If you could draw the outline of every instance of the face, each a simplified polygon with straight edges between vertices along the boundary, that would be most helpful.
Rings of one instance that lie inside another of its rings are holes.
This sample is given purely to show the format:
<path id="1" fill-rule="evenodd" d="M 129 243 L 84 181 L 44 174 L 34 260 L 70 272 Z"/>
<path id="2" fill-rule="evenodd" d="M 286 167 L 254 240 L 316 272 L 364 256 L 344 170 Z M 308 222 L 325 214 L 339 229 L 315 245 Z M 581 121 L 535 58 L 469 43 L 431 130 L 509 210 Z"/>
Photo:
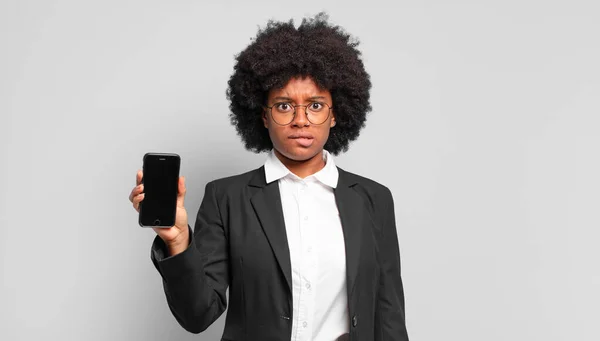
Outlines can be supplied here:
<path id="1" fill-rule="evenodd" d="M 316 125 L 308 120 L 305 106 L 296 107 L 296 114 L 289 125 L 280 125 L 273 120 L 272 111 L 266 108 L 263 112 L 264 126 L 269 130 L 269 134 L 275 150 L 288 159 L 296 161 L 307 161 L 321 154 L 329 135 L 330 128 L 335 125 L 335 116 L 331 108 L 329 116 L 322 124 Z M 319 88 L 311 78 L 293 78 L 282 88 L 273 89 L 269 92 L 266 105 L 270 107 L 277 103 L 285 103 L 281 107 L 293 111 L 293 107 L 285 104 L 296 105 L 307 105 L 313 102 L 325 103 L 333 108 L 331 95 L 328 90 Z"/>

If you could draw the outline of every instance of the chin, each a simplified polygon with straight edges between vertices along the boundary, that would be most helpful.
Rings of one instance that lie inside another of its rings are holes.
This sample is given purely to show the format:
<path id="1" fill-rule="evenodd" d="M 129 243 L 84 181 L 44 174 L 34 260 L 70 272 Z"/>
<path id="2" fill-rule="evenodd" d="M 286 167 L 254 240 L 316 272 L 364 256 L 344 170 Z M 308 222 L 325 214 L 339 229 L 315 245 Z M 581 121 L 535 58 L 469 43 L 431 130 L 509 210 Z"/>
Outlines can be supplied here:
<path id="1" fill-rule="evenodd" d="M 283 153 L 280 151 L 281 154 L 287 158 L 296 161 L 306 161 L 314 157 L 320 153 L 321 148 L 309 148 L 294 147 L 290 148 L 285 148 Z"/>

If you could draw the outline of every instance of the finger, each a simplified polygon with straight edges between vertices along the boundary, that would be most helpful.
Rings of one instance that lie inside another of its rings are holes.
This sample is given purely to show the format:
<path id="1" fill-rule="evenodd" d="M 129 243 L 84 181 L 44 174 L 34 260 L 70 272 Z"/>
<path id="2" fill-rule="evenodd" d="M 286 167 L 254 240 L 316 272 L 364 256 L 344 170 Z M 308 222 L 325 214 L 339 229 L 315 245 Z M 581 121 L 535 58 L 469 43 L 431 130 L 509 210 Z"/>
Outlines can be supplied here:
<path id="1" fill-rule="evenodd" d="M 144 192 L 144 186 L 145 185 L 141 184 L 137 186 L 130 192 L 129 199 L 132 203 L 133 202 L 133 198 L 138 195 Z"/>
<path id="2" fill-rule="evenodd" d="M 140 185 L 143 177 L 143 172 L 142 170 L 138 170 L 137 174 L 136 175 L 136 185 Z"/>
<path id="3" fill-rule="evenodd" d="M 183 176 L 179 178 L 178 185 L 177 207 L 184 207 L 184 200 L 186 192 L 185 179 Z"/>
<path id="4" fill-rule="evenodd" d="M 134 206 L 135 207 L 139 207 L 140 202 L 144 201 L 145 195 L 144 193 L 138 195 L 133 198 L 132 202 Z"/>
<path id="5" fill-rule="evenodd" d="M 145 195 L 144 193 L 137 195 L 133 198 L 132 203 L 133 203 L 133 207 L 139 212 L 139 208 L 140 204 L 143 200 Z"/>
<path id="6" fill-rule="evenodd" d="M 152 227 L 152 228 L 160 237 L 160 233 L 162 232 L 170 229 L 174 227 Z"/>

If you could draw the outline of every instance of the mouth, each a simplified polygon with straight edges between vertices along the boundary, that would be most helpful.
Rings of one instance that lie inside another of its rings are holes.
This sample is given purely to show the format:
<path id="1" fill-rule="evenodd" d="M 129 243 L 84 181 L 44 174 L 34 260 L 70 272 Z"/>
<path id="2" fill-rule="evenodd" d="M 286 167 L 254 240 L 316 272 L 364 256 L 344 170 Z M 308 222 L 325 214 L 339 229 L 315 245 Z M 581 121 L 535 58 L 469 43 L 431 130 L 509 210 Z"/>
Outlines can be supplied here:
<path id="1" fill-rule="evenodd" d="M 312 134 L 306 133 L 295 133 L 297 134 L 293 134 L 289 136 L 288 137 L 288 138 L 293 139 L 301 139 L 299 138 L 308 139 L 312 139 L 314 138 Z"/>
<path id="2" fill-rule="evenodd" d="M 304 147 L 308 147 L 312 145 L 314 138 L 312 135 L 303 133 L 299 133 L 301 134 L 294 134 L 289 136 L 288 138 L 295 141 L 300 145 Z"/>

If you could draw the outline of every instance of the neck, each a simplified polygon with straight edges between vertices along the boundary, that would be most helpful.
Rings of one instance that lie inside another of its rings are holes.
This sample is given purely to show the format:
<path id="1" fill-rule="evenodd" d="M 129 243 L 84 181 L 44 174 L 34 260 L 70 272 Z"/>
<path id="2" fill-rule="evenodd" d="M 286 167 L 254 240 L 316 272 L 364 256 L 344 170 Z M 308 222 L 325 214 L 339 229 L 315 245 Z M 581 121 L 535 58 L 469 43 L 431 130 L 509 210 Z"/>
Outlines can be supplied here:
<path id="1" fill-rule="evenodd" d="M 294 174 L 301 178 L 305 178 L 319 171 L 325 167 L 325 160 L 323 160 L 323 152 L 322 150 L 310 159 L 299 161 L 288 158 L 275 149 L 275 154 L 278 159 Z"/>

